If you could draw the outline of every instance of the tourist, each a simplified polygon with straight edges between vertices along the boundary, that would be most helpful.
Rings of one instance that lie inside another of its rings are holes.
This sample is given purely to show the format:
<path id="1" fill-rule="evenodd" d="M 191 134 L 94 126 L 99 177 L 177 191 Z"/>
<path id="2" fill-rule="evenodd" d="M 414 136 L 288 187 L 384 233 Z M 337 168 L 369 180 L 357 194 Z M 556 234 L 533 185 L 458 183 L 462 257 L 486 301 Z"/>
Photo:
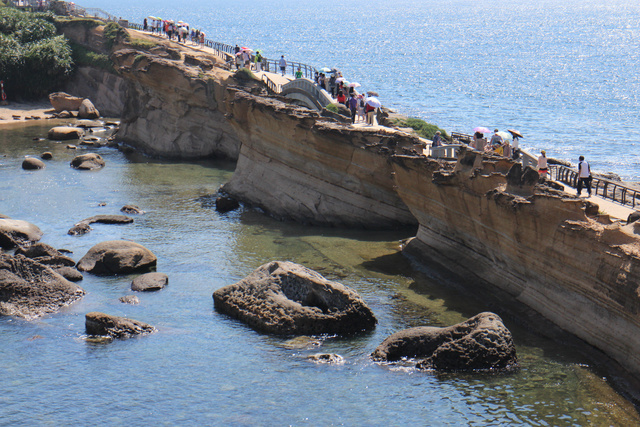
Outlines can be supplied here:
<path id="1" fill-rule="evenodd" d="M 501 146 L 504 142 L 504 140 L 502 136 L 498 134 L 499 130 L 495 129 L 492 137 L 490 141 L 490 144 L 494 150 L 497 149 L 497 146 Z"/>
<path id="2" fill-rule="evenodd" d="M 591 186 L 592 178 L 590 170 L 590 165 L 585 160 L 584 156 L 580 156 L 578 166 L 578 177 L 577 192 L 577 196 L 580 196 L 583 186 L 587 189 L 588 195 L 590 198 L 591 194 Z"/>
<path id="3" fill-rule="evenodd" d="M 353 125 L 355 122 L 358 104 L 358 100 L 354 97 L 350 97 L 348 101 L 347 105 L 351 112 L 351 119 Z"/>
<path id="4" fill-rule="evenodd" d="M 503 156 L 508 158 L 511 159 L 513 154 L 511 144 L 510 146 L 509 140 L 505 140 L 505 142 L 503 146 Z"/>
<path id="5" fill-rule="evenodd" d="M 541 150 L 541 154 L 538 158 L 538 171 L 540 176 L 546 178 L 548 178 L 548 167 L 547 163 L 546 152 L 545 150 Z"/>
<path id="6" fill-rule="evenodd" d="M 300 67 L 298 67 L 297 71 L 295 73 L 295 78 L 298 79 L 302 78 L 303 76 L 303 74 Z"/>
<path id="7" fill-rule="evenodd" d="M 236 44 L 234 50 L 234 54 L 238 55 L 237 54 L 241 51 L 240 47 Z"/>
<path id="8" fill-rule="evenodd" d="M 481 152 L 484 152 L 485 148 L 486 140 L 484 137 L 483 133 L 477 132 L 474 134 L 474 138 L 472 144 L 471 143 L 472 147 L 473 148 Z"/>
<path id="9" fill-rule="evenodd" d="M 318 83 L 321 89 L 323 89 L 325 84 L 325 75 L 324 73 L 320 73 L 318 81 Z"/>
<path id="10" fill-rule="evenodd" d="M 319 73 L 316 71 L 314 75 L 314 81 L 317 86 L 319 86 Z"/>
<path id="11" fill-rule="evenodd" d="M 328 92 L 330 92 L 332 97 L 335 97 L 336 95 L 336 75 L 334 72 L 329 79 L 329 88 Z"/>
<path id="12" fill-rule="evenodd" d="M 442 141 L 441 132 L 437 130 L 432 140 L 432 148 L 438 147 L 442 146 Z"/>
<path id="13" fill-rule="evenodd" d="M 144 18 L 143 25 L 143 31 L 147 31 L 148 29 L 148 23 L 147 18 Z"/>
<path id="14" fill-rule="evenodd" d="M 261 72 L 261 67 L 263 58 L 260 51 L 257 51 L 255 57 L 254 56 L 255 68 L 256 72 Z"/>
<path id="15" fill-rule="evenodd" d="M 368 127 L 369 126 L 373 126 L 374 124 L 374 115 L 376 108 L 371 105 L 367 103 L 365 106 L 366 119 Z"/>
<path id="16" fill-rule="evenodd" d="M 283 54 L 281 57 L 279 61 L 279 66 L 283 77 L 285 75 L 286 67 L 287 64 Z"/>
<path id="17" fill-rule="evenodd" d="M 346 97 L 342 91 L 340 91 L 342 90 L 338 91 L 337 102 L 344 105 L 346 101 Z"/>
<path id="18" fill-rule="evenodd" d="M 364 122 L 365 120 L 365 108 L 364 97 L 361 93 L 358 97 L 357 118 Z"/>

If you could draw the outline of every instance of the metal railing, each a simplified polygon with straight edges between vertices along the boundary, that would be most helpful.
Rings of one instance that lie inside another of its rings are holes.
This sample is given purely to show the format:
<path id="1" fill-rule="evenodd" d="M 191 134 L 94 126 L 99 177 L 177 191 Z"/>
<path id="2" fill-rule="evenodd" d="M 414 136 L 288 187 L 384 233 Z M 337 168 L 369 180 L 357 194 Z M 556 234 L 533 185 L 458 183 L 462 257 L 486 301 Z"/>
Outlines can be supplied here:
<path id="1" fill-rule="evenodd" d="M 624 205 L 634 208 L 640 204 L 640 191 L 623 183 L 599 177 L 591 177 L 592 183 L 591 187 L 593 194 L 604 198 L 612 200 Z M 551 177 L 557 181 L 562 182 L 575 188 L 578 183 L 578 172 L 564 165 L 550 165 Z"/>
<path id="2" fill-rule="evenodd" d="M 288 90 L 294 89 L 298 89 L 312 96 L 317 102 L 322 109 L 333 102 L 333 100 L 327 91 L 316 85 L 312 79 L 306 78 L 297 78 L 281 86 L 282 93 L 287 93 Z"/>
<path id="3" fill-rule="evenodd" d="M 266 85 L 269 91 L 274 94 L 278 94 L 282 92 L 282 87 L 271 79 L 267 74 L 263 74 L 262 76 L 262 80 Z"/>

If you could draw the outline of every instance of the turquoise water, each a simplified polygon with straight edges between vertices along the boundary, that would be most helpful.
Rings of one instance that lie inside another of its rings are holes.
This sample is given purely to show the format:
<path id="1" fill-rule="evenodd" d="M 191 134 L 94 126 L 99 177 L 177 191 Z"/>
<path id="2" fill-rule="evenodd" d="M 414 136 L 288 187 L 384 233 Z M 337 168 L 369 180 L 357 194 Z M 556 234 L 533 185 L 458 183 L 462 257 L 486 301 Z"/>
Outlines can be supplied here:
<path id="1" fill-rule="evenodd" d="M 546 0 L 533 2 L 522 0 L 379 1 L 347 0 L 334 4 L 304 0 L 262 1 L 196 0 L 168 1 L 83 0 L 82 6 L 99 7 L 111 13 L 140 23 L 149 14 L 188 22 L 194 27 L 203 29 L 211 40 L 263 49 L 267 57 L 276 58 L 283 54 L 290 59 L 316 66 L 339 67 L 349 80 L 361 83 L 364 89 L 377 91 L 384 105 L 439 125 L 449 131 L 471 133 L 475 126 L 504 129 L 515 128 L 524 133 L 523 146 L 534 153 L 545 148 L 548 156 L 577 162 L 578 155 L 585 155 L 596 172 L 616 172 L 625 180 L 640 181 L 640 130 L 637 113 L 640 106 L 640 3 L 634 0 Z"/>
<path id="2" fill-rule="evenodd" d="M 415 232 L 371 232 L 308 227 L 274 221 L 257 211 L 243 209 L 223 215 L 214 212 L 212 193 L 232 175 L 233 164 L 213 162 L 190 163 L 168 162 L 133 156 L 108 148 L 95 149 L 108 164 L 100 171 L 84 172 L 71 169 L 68 164 L 78 151 L 66 150 L 66 144 L 32 140 L 45 135 L 52 122 L 0 128 L 0 213 L 37 224 L 44 231 L 43 242 L 70 250 L 76 262 L 96 243 L 113 239 L 131 239 L 151 249 L 158 257 L 158 270 L 169 275 L 169 286 L 156 293 L 139 293 L 140 305 L 122 305 L 117 298 L 131 293 L 130 282 L 136 276 L 98 277 L 87 274 L 80 284 L 88 293 L 83 299 L 59 312 L 33 321 L 0 316 L 0 425 L 409 425 L 638 425 L 640 420 L 634 407 L 613 389 L 597 367 L 573 348 L 538 337 L 505 318 L 515 338 L 521 369 L 505 374 L 438 374 L 418 372 L 406 366 L 383 366 L 371 362 L 368 355 L 391 333 L 414 325 L 451 325 L 486 310 L 501 311 L 490 299 L 479 301 L 464 292 L 443 286 L 426 271 L 416 271 L 398 252 L 399 241 Z M 301 348 L 289 345 L 288 338 L 264 336 L 214 311 L 211 295 L 216 289 L 239 280 L 265 262 L 283 259 L 301 263 L 355 289 L 372 309 L 380 322 L 374 332 L 352 337 L 318 337 L 319 343 Z M 157 334 L 102 345 L 84 340 L 84 315 L 92 310 L 125 316 L 155 325 Z M 124 204 L 136 204 L 147 212 L 128 225 L 93 224 L 94 230 L 83 236 L 68 236 L 66 232 L 75 222 L 96 214 L 116 214 Z M 24 155 L 36 155 L 49 150 L 55 156 L 42 171 L 23 171 L 20 166 Z M 319 352 L 341 354 L 347 361 L 339 366 L 312 364 L 306 357 Z"/>

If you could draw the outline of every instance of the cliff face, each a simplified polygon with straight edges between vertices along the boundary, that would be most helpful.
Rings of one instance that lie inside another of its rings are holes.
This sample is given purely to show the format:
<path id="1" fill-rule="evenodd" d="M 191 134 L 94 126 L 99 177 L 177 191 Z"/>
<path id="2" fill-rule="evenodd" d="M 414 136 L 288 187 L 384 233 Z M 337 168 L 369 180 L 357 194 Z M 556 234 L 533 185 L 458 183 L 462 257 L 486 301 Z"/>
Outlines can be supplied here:
<path id="1" fill-rule="evenodd" d="M 235 173 L 223 189 L 237 198 L 258 206 L 273 216 L 305 223 L 338 226 L 350 226 L 370 228 L 386 228 L 417 224 L 415 219 L 396 194 L 388 157 L 380 153 L 390 152 L 390 148 L 410 150 L 421 149 L 419 141 L 406 134 L 390 131 L 372 131 L 352 128 L 320 116 L 315 112 L 285 104 L 275 99 L 253 96 L 244 92 L 237 92 L 230 108 L 229 119 L 240 136 L 242 144 Z"/>
<path id="2" fill-rule="evenodd" d="M 423 157 L 396 156 L 393 162 L 398 193 L 420 223 L 417 235 L 404 249 L 408 254 L 442 265 L 454 272 L 461 282 L 470 286 L 480 283 L 496 286 L 558 325 L 600 349 L 636 375 L 640 374 L 640 240 L 640 223 L 622 226 L 618 224 L 604 225 L 586 213 L 598 210 L 571 195 L 527 182 L 521 174 L 505 173 L 513 165 L 505 159 L 484 158 L 470 151 L 457 165 L 454 171 L 443 170 L 437 162 Z"/>

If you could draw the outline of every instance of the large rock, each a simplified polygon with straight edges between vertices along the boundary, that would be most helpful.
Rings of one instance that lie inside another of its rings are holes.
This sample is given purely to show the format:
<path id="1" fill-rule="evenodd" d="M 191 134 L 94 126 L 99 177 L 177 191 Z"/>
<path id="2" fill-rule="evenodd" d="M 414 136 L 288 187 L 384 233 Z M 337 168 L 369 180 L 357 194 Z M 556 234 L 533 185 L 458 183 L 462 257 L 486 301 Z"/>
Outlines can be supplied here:
<path id="1" fill-rule="evenodd" d="M 78 118 L 83 119 L 96 119 L 100 116 L 99 112 L 95 107 L 92 102 L 88 99 L 84 99 L 81 103 L 78 110 Z"/>
<path id="2" fill-rule="evenodd" d="M 39 241 L 43 233 L 38 227 L 28 222 L 20 220 L 16 220 L 8 218 L 0 218 L 0 248 L 9 249 L 18 246 L 28 246 L 33 243 Z"/>
<path id="3" fill-rule="evenodd" d="M 23 255 L 36 261 L 42 264 L 47 265 L 53 268 L 62 267 L 68 267 L 75 266 L 75 261 L 61 253 L 61 252 L 49 245 L 42 243 L 37 243 L 28 247 L 19 247 L 15 252 L 16 255 Z"/>
<path id="4" fill-rule="evenodd" d="M 86 334 L 91 335 L 108 336 L 114 338 L 127 338 L 135 335 L 148 334 L 156 330 L 153 326 L 139 321 L 122 317 L 114 316 L 98 312 L 91 312 L 85 315 L 85 322 Z"/>
<path id="5" fill-rule="evenodd" d="M 37 158 L 33 157 L 27 157 L 23 160 L 22 165 L 22 169 L 27 170 L 37 170 L 45 168 L 45 165 L 43 161 Z"/>
<path id="6" fill-rule="evenodd" d="M 259 331 L 276 334 L 289 335 L 350 333 L 373 329 L 377 321 L 372 312 L 355 291 L 339 283 L 327 280 L 319 274 L 303 266 L 289 262 L 275 261 L 260 267 L 244 279 L 234 284 L 223 287 L 213 293 L 214 304 L 216 309 L 240 320 Z"/>
<path id="7" fill-rule="evenodd" d="M 510 331 L 505 327 L 500 317 L 494 313 L 484 312 L 473 317 L 464 322 L 446 328 L 432 327 L 418 327 L 405 330 L 392 334 L 381 343 L 372 354 L 373 359 L 381 361 L 396 361 L 405 357 L 410 358 L 425 359 L 418 363 L 418 368 L 449 371 L 462 370 L 506 369 L 517 364 L 516 351 Z"/>
<path id="8" fill-rule="evenodd" d="M 140 271 L 144 271 L 156 265 L 157 259 L 153 253 L 143 246 L 137 243 L 128 241 L 107 241 L 98 244 L 91 248 L 83 258 L 78 262 L 77 267 L 79 271 L 87 271 L 99 275 L 105 275 L 126 274 Z"/>
<path id="9" fill-rule="evenodd" d="M 132 281 L 131 288 L 134 291 L 142 291 L 144 292 L 162 290 L 168 283 L 168 276 L 163 273 L 154 272 L 156 273 L 147 273 L 140 276 L 136 278 Z"/>
<path id="10" fill-rule="evenodd" d="M 83 100 L 83 98 L 76 97 L 71 95 L 64 92 L 57 92 L 49 95 L 49 99 L 53 108 L 54 108 L 56 112 L 69 111 L 78 111 Z"/>
<path id="11" fill-rule="evenodd" d="M 77 156 L 72 160 L 70 164 L 73 168 L 81 170 L 90 170 L 99 169 L 105 166 L 105 162 L 101 156 L 95 153 L 88 153 Z"/>
<path id="12" fill-rule="evenodd" d="M 79 128 L 67 126 L 57 126 L 49 130 L 48 135 L 48 139 L 53 140 L 68 140 L 77 139 L 81 138 L 84 134 L 83 130 Z"/>
<path id="13" fill-rule="evenodd" d="M 22 255 L 10 255 L 0 254 L 0 315 L 12 315 L 32 319 L 48 313 L 54 312 L 80 298 L 85 294 L 84 290 L 61 276 L 48 267 Z"/>

